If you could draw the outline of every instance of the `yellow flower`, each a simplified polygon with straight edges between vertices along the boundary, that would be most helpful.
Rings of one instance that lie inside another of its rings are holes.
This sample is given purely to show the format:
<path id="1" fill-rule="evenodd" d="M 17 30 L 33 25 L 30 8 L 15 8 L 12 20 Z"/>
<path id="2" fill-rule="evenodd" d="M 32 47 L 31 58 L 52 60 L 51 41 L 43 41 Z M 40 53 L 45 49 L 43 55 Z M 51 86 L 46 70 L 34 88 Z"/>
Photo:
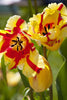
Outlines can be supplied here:
<path id="1" fill-rule="evenodd" d="M 67 11 L 66 7 L 61 3 L 57 4 L 55 3 L 51 3 L 53 4 L 49 4 L 48 7 L 45 8 L 42 13 L 36 14 L 38 15 L 33 15 L 32 19 L 31 17 L 28 24 L 29 29 L 28 32 L 29 35 L 30 33 L 31 37 L 31 38 L 41 42 L 42 45 L 47 47 L 48 49 L 53 50 L 57 50 L 59 48 L 65 37 L 67 37 L 67 14 L 66 16 Z"/>
<path id="2" fill-rule="evenodd" d="M 45 89 L 49 88 L 52 83 L 52 73 L 50 67 L 47 61 L 46 60 L 43 56 L 40 55 L 39 57 L 39 60 L 38 60 L 38 65 L 40 67 L 43 68 L 40 72 L 39 74 L 37 74 L 35 77 L 31 77 L 29 78 L 29 83 L 30 83 L 30 85 L 36 92 L 41 92 L 44 91 Z M 44 66 L 45 66 L 45 67 Z M 44 68 L 43 67 L 44 67 Z"/>

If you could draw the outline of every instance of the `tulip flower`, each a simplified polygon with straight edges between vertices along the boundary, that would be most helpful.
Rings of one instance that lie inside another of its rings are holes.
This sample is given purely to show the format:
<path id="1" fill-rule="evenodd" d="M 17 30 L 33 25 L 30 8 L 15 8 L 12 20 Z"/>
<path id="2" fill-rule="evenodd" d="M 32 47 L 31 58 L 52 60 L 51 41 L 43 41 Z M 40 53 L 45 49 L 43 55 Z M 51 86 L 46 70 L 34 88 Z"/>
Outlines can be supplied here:
<path id="1" fill-rule="evenodd" d="M 43 56 L 39 55 L 38 65 L 41 69 L 42 66 L 42 69 L 44 65 L 46 67 L 39 72 L 41 73 L 39 73 L 34 77 L 30 77 L 29 80 L 30 86 L 37 92 L 42 92 L 46 89 L 49 88 L 52 83 L 52 74 L 51 69 L 47 61 Z"/>
<path id="2" fill-rule="evenodd" d="M 34 76 L 42 70 L 42 68 L 40 68 L 37 66 L 39 54 L 38 52 L 35 48 L 33 43 L 32 43 L 30 38 L 29 37 L 29 36 L 26 31 L 27 29 L 27 27 L 25 31 L 26 23 L 23 19 L 22 20 L 20 16 L 15 15 L 15 16 L 10 17 L 8 21 L 7 20 L 7 24 L 5 30 L 0 30 L 0 53 L 4 53 L 4 56 L 5 64 L 8 65 L 9 70 L 10 69 L 17 68 L 17 67 L 23 69 L 24 76 L 25 75 L 28 77 Z"/>
<path id="3" fill-rule="evenodd" d="M 57 3 L 52 3 L 48 5 L 49 6 L 45 8 L 42 13 L 36 14 L 38 15 L 33 15 L 32 19 L 31 17 L 28 24 L 29 30 L 28 29 L 28 34 L 30 34 L 32 39 L 36 40 L 38 44 L 39 43 L 40 45 L 40 43 L 44 46 L 46 46 L 46 48 L 51 50 L 54 51 L 52 50 L 57 50 L 59 48 L 65 37 L 67 37 L 67 14 L 66 16 L 67 11 L 66 7 L 62 4 L 64 3 L 55 4 Z M 39 41 L 41 42 L 38 42 Z"/>

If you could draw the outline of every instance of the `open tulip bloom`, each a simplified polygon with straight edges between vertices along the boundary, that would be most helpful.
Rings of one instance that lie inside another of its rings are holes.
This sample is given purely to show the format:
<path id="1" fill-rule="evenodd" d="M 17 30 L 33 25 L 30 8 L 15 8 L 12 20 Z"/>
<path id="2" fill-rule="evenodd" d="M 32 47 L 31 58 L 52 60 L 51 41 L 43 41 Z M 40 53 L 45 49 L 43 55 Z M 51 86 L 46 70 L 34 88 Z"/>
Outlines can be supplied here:
<path id="1" fill-rule="evenodd" d="M 14 15 L 16 16 L 11 17 L 8 21 L 6 27 L 4 31 L 2 30 L 0 30 L 0 40 L 1 38 L 0 45 L 0 53 L 4 52 L 5 65 L 6 64 L 7 64 L 9 68 L 10 69 L 17 68 L 15 67 L 20 67 L 20 68 L 24 66 L 26 66 L 23 68 L 24 72 L 23 70 L 24 74 L 26 70 L 26 76 L 32 76 L 32 73 L 36 72 L 39 73 L 42 68 L 38 68 L 37 65 L 37 61 L 35 59 L 38 59 L 39 54 L 37 50 L 35 49 L 34 45 L 31 41 L 29 37 L 24 30 L 24 29 L 26 26 L 26 22 L 18 16 Z M 27 68 L 25 67 L 28 66 Z M 22 30 L 21 28 L 22 26 Z M 31 59 L 32 57 L 33 59 Z"/>
<path id="2" fill-rule="evenodd" d="M 57 4 L 56 3 L 52 3 L 48 5 L 49 6 L 45 8 L 42 13 L 36 14 L 38 15 L 33 15 L 32 19 L 31 17 L 28 24 L 29 30 L 28 29 L 28 34 L 30 34 L 32 39 L 35 39 L 36 41 L 41 41 L 39 42 L 38 43 L 42 42 L 40 43 L 47 48 L 51 50 L 57 50 L 59 48 L 65 37 L 67 37 L 67 14 L 66 16 L 67 11 L 66 7 L 61 3 Z"/>

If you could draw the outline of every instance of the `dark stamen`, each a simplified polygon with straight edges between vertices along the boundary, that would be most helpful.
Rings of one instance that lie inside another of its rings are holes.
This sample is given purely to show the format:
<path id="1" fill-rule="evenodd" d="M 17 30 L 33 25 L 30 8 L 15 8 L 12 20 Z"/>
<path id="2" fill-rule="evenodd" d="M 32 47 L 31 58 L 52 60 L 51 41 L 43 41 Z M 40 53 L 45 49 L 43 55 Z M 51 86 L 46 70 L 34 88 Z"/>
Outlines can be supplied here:
<path id="1" fill-rule="evenodd" d="M 22 50 L 22 48 L 23 48 L 21 44 L 19 44 L 21 48 L 19 49 Z"/>
<path id="2" fill-rule="evenodd" d="M 48 29 L 50 29 L 50 24 L 48 24 Z"/>
<path id="3" fill-rule="evenodd" d="M 13 47 L 18 43 L 16 42 L 15 44 L 11 45 L 11 47 Z"/>
<path id="4" fill-rule="evenodd" d="M 20 40 L 18 36 L 16 40 L 13 40 L 11 41 L 16 43 L 10 46 L 13 47 L 16 45 L 17 45 L 17 51 L 19 51 L 19 46 L 21 51 L 23 48 L 23 46 L 21 44 L 24 42 Z"/>
<path id="5" fill-rule="evenodd" d="M 54 25 L 53 30 L 55 27 Z"/>
<path id="6" fill-rule="evenodd" d="M 17 42 L 17 40 L 12 40 L 12 42 Z"/>
<path id="7" fill-rule="evenodd" d="M 17 52 L 19 49 L 17 45 L 17 47 Z"/>
<path id="8" fill-rule="evenodd" d="M 19 42 L 19 37 L 17 37 L 17 38 Z"/>
<path id="9" fill-rule="evenodd" d="M 23 43 L 23 41 L 19 41 L 19 44 Z"/>
<path id="10" fill-rule="evenodd" d="M 43 32 L 44 33 L 42 33 L 44 37 L 45 35 L 47 34 Z"/>
<path id="11" fill-rule="evenodd" d="M 45 26 L 44 28 L 47 34 L 47 30 Z"/>

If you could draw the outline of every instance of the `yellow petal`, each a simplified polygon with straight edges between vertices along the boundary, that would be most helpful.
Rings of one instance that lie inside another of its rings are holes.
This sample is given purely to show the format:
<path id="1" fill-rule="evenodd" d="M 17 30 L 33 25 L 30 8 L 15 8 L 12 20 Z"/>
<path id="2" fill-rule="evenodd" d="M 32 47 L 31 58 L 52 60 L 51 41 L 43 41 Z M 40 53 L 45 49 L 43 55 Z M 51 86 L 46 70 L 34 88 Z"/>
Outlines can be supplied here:
<path id="1" fill-rule="evenodd" d="M 64 28 L 61 29 L 61 31 L 60 38 L 64 38 L 67 37 L 67 23 L 64 23 L 62 27 Z M 63 27 L 64 26 L 66 25 L 66 27 Z"/>
<path id="2" fill-rule="evenodd" d="M 5 65 L 8 66 L 9 70 L 10 69 L 15 65 L 15 61 L 14 60 L 16 59 L 12 58 L 14 59 L 7 57 L 9 56 L 4 55 Z"/>
<path id="3" fill-rule="evenodd" d="M 6 28 L 6 30 L 10 29 L 11 31 L 15 26 L 16 28 L 16 24 L 18 20 L 20 17 L 19 15 L 13 15 L 15 16 L 11 16 L 8 20 L 6 26 L 5 30 Z"/>
<path id="4" fill-rule="evenodd" d="M 38 65 L 43 66 L 45 65 L 45 68 L 41 70 L 39 74 L 38 74 L 34 77 L 30 77 L 29 80 L 30 86 L 37 92 L 41 92 L 48 88 L 48 86 L 49 88 L 52 83 L 52 73 L 49 65 L 45 58 L 42 57 L 43 61 L 44 59 L 44 63 L 43 65 L 41 61 L 40 63 L 40 60 L 37 62 L 41 64 Z"/>

